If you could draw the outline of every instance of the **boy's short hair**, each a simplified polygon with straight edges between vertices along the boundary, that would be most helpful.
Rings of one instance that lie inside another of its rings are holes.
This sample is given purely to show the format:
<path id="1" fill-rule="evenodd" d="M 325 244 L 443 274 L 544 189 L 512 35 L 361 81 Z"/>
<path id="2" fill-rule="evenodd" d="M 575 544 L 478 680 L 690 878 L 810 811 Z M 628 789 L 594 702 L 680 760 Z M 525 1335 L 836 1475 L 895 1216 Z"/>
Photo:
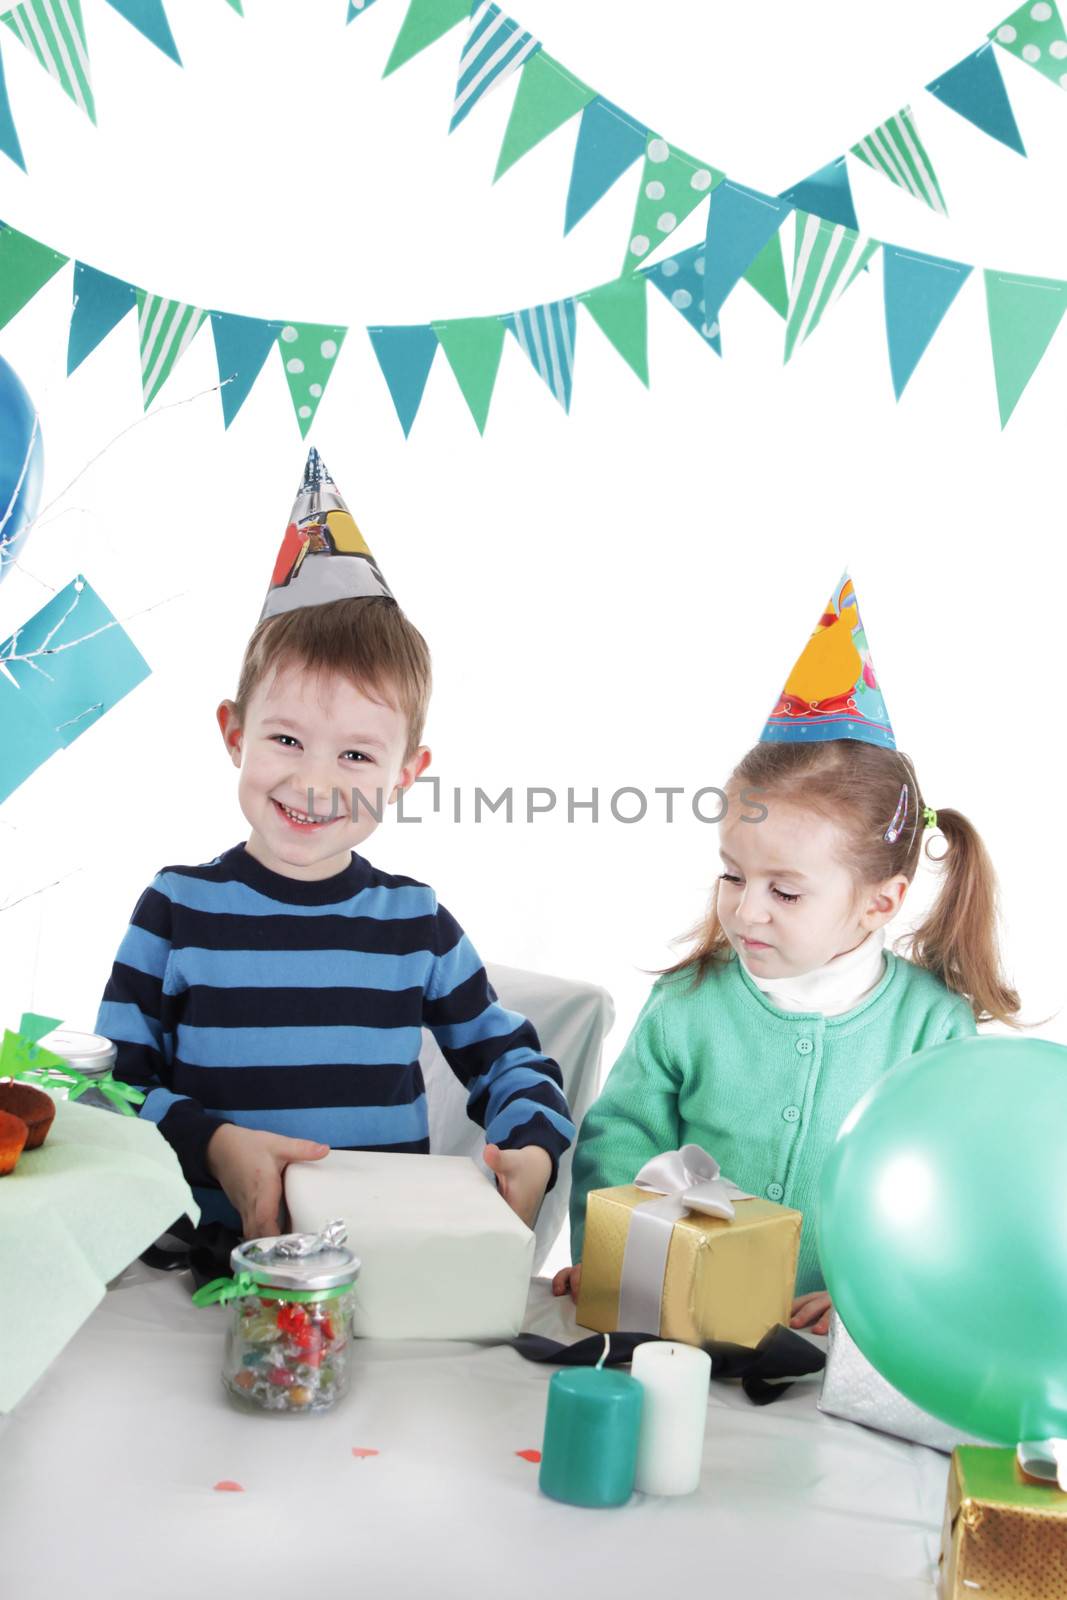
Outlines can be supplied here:
<path id="1" fill-rule="evenodd" d="M 249 701 L 257 685 L 273 669 L 295 664 L 315 672 L 334 672 L 350 680 L 359 689 L 392 706 L 406 717 L 408 733 L 404 759 L 409 759 L 421 742 L 432 686 L 430 651 L 423 637 L 390 596 L 342 599 L 312 606 L 305 606 L 265 619 L 256 628 L 246 646 L 235 701 L 238 722 L 243 726 Z"/>

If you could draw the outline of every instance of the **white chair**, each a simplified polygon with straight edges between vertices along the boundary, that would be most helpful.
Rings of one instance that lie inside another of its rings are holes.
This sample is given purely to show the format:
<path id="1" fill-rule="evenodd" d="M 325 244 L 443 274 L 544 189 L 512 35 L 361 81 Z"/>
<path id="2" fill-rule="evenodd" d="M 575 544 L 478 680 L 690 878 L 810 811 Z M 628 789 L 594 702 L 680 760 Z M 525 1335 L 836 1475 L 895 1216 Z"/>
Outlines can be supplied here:
<path id="1" fill-rule="evenodd" d="M 593 984 L 487 963 L 485 971 L 502 1004 L 532 1020 L 544 1052 L 560 1065 L 565 1093 L 577 1128 L 597 1093 L 603 1041 L 615 1018 L 614 1004 L 607 991 Z M 420 1060 L 426 1084 L 431 1148 L 437 1154 L 469 1155 L 480 1163 L 485 1134 L 466 1114 L 466 1092 L 448 1065 L 431 1034 L 426 1031 Z M 547 1194 L 536 1224 L 534 1271 L 539 1271 L 562 1229 L 567 1225 L 572 1148 L 563 1157 L 555 1187 Z"/>

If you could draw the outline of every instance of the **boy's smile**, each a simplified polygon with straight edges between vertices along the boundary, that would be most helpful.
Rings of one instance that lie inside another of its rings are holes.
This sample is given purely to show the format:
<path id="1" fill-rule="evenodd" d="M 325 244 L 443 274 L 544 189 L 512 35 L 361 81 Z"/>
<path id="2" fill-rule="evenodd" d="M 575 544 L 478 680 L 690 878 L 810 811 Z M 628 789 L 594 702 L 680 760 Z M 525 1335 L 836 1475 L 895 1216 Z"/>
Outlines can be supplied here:
<path id="1" fill-rule="evenodd" d="M 234 702 L 224 701 L 216 713 L 229 754 L 240 773 L 237 799 L 252 830 L 246 848 L 255 859 L 284 876 L 310 880 L 325 879 L 349 866 L 352 852 L 373 832 L 385 809 L 428 765 L 431 753 L 422 745 L 405 760 L 408 735 L 407 719 L 399 709 L 362 691 L 346 677 L 333 673 L 314 673 L 297 663 L 286 663 L 259 683 L 249 698 L 244 728 L 238 724 Z"/>

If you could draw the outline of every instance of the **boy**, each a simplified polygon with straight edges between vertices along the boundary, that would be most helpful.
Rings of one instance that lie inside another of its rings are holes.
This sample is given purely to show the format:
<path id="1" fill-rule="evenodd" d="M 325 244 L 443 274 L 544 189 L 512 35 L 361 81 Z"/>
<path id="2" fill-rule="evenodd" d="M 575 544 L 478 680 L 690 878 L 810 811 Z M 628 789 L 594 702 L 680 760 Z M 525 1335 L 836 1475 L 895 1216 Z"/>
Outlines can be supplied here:
<path id="1" fill-rule="evenodd" d="M 202 866 L 165 868 L 140 898 L 105 989 L 96 1027 L 118 1045 L 115 1075 L 147 1091 L 144 1109 L 175 1149 L 207 1222 L 220 1222 L 250 1238 L 277 1232 L 282 1221 L 282 1176 L 289 1161 L 320 1159 L 330 1147 L 422 1152 L 429 1149 L 426 1099 L 418 1059 L 423 1024 L 429 1027 L 468 1093 L 468 1112 L 492 1136 L 484 1154 L 505 1199 L 530 1227 L 574 1133 L 558 1066 L 542 1054 L 532 1023 L 499 1005 L 476 951 L 428 886 L 377 870 L 354 851 L 431 761 L 421 737 L 430 691 L 430 660 L 424 640 L 400 610 L 314 449 L 258 625 L 245 652 L 236 699 L 222 701 L 216 714 L 228 755 L 239 773 L 238 800 L 251 830 L 248 840 Z"/>

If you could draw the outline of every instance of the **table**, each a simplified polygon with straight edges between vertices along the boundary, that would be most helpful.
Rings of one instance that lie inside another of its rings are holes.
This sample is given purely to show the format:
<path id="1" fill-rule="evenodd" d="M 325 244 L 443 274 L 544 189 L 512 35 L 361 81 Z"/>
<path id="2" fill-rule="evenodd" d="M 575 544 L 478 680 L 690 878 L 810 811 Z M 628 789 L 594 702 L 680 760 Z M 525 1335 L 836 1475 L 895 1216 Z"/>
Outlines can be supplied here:
<path id="1" fill-rule="evenodd" d="M 557 1504 L 538 1494 L 536 1466 L 515 1452 L 540 1448 L 550 1368 L 526 1362 L 510 1348 L 460 1343 L 361 1343 L 356 1355 L 352 1393 L 322 1417 L 246 1415 L 229 1402 L 219 1376 L 225 1313 L 192 1307 L 187 1274 L 155 1274 L 138 1262 L 126 1271 L 47 1373 L 0 1426 L 0 1587 L 17 1600 L 214 1600 L 366 1597 L 370 1600 L 465 1600 L 474 1594 L 531 1600 L 560 1593 L 586 1600 L 636 1600 L 672 1594 L 727 1600 L 931 1600 L 949 1458 L 818 1413 L 818 1378 L 801 1381 L 770 1407 L 755 1407 L 733 1386 L 712 1384 L 702 1487 L 686 1499 L 634 1498 L 627 1507 L 595 1512 Z M 533 1281 L 526 1327 L 555 1338 L 580 1338 L 570 1302 L 553 1300 L 547 1281 Z M 224 1479 L 238 1482 L 243 1493 L 216 1490 Z"/>

